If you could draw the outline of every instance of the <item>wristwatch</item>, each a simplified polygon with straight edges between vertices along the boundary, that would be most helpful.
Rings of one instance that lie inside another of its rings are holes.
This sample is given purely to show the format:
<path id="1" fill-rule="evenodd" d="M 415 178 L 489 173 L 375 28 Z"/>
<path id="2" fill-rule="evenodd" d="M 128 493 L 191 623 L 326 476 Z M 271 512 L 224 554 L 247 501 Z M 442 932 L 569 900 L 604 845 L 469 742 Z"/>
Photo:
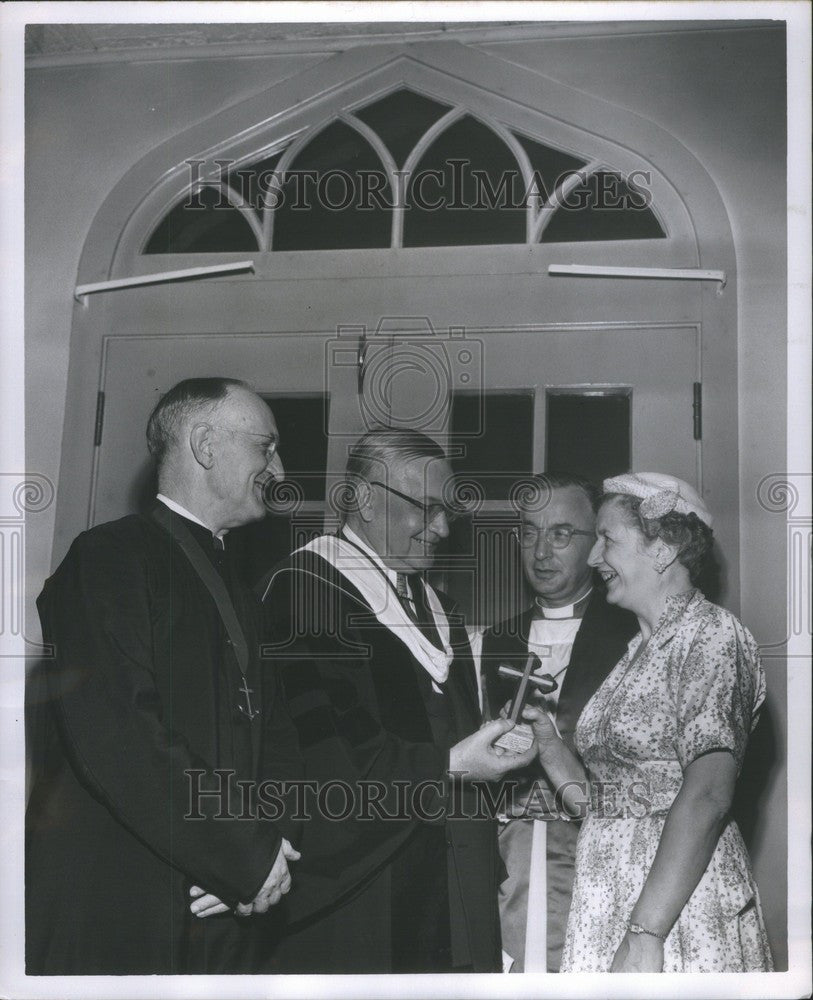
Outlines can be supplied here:
<path id="1" fill-rule="evenodd" d="M 635 922 L 628 922 L 628 932 L 635 935 L 648 935 L 656 938 L 663 942 L 665 942 L 667 935 L 650 930 Z"/>

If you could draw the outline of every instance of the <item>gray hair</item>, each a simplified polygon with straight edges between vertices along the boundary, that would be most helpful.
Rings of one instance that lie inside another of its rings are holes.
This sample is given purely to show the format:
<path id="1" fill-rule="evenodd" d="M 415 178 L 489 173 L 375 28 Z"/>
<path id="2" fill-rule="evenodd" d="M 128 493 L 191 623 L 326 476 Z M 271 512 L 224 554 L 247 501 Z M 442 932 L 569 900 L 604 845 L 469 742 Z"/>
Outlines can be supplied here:
<path id="1" fill-rule="evenodd" d="M 150 415 L 146 430 L 148 449 L 160 470 L 170 449 L 177 444 L 180 429 L 186 421 L 201 411 L 205 411 L 209 414 L 226 398 L 232 388 L 248 387 L 246 383 L 236 379 L 222 377 L 189 378 L 178 383 L 162 396 Z"/>
<path id="2" fill-rule="evenodd" d="M 659 538 L 677 549 L 677 559 L 688 571 L 693 585 L 698 585 L 712 562 L 713 530 L 693 512 L 686 514 L 671 510 L 661 517 L 647 518 L 641 512 L 642 498 L 620 493 L 607 493 L 602 496 L 602 504 L 614 504 L 619 507 L 627 523 L 642 534 L 649 542 Z"/>
<path id="3" fill-rule="evenodd" d="M 367 432 L 350 448 L 346 469 L 346 478 L 368 478 L 372 475 L 380 476 L 382 471 L 397 461 L 405 462 L 415 459 L 446 459 L 446 454 L 434 439 L 418 431 L 402 428 L 380 427 Z"/>
<path id="4" fill-rule="evenodd" d="M 601 491 L 597 484 L 580 475 L 551 472 L 535 474 L 517 481 L 512 491 L 516 509 L 520 512 L 524 510 L 536 511 L 545 507 L 550 501 L 552 490 L 573 487 L 581 491 L 589 503 L 594 514 L 597 514 L 601 498 Z"/>
<path id="5" fill-rule="evenodd" d="M 370 480 L 376 478 L 386 478 L 387 471 L 394 463 L 403 463 L 417 459 L 446 460 L 445 452 L 433 439 L 419 431 L 381 426 L 368 431 L 349 450 L 344 479 L 333 498 L 334 504 L 344 519 L 358 510 L 357 488 L 360 480 Z"/>

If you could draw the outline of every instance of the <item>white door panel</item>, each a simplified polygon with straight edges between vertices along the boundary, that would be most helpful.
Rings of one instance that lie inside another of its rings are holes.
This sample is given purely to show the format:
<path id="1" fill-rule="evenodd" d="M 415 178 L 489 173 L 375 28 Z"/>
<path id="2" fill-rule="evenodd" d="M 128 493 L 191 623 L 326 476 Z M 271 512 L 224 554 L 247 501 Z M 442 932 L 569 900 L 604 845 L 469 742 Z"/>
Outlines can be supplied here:
<path id="1" fill-rule="evenodd" d="M 151 484 L 151 471 L 144 432 L 149 414 L 163 393 L 183 378 L 223 376 L 246 380 L 262 395 L 328 394 L 330 443 L 328 469 L 344 467 L 347 441 L 355 439 L 362 430 L 362 417 L 357 394 L 357 368 L 355 362 L 355 340 L 348 338 L 346 351 L 336 348 L 336 339 L 320 335 L 231 335 L 202 335 L 132 336 L 108 338 L 104 357 L 102 387 L 105 394 L 104 428 L 96 462 L 92 494 L 91 523 L 100 523 L 139 509 Z M 295 442 L 282 441 L 279 449 L 284 462 L 286 449 L 295 447 Z"/>
<path id="2" fill-rule="evenodd" d="M 221 375 L 248 380 L 263 395 L 327 393 L 329 397 L 328 491 L 345 466 L 348 445 L 373 423 L 387 421 L 425 431 L 444 441 L 448 430 L 449 401 L 454 390 L 531 390 L 534 394 L 534 470 L 545 468 L 546 390 L 568 388 L 578 391 L 611 387 L 630 387 L 632 467 L 667 471 L 697 485 L 699 462 L 692 424 L 692 383 L 697 378 L 698 351 L 696 326 L 661 328 L 622 328 L 551 330 L 452 331 L 423 333 L 393 329 L 369 339 L 361 400 L 358 394 L 358 337 L 350 330 L 337 339 L 321 335 L 187 335 L 110 337 L 106 343 L 103 378 L 105 397 L 104 429 L 95 471 L 91 524 L 106 521 L 137 509 L 149 484 L 150 470 L 144 435 L 148 414 L 163 393 L 182 378 Z M 297 443 L 281 441 L 282 458 Z"/>
<path id="3" fill-rule="evenodd" d="M 666 471 L 699 486 L 699 443 L 694 441 L 692 415 L 692 387 L 697 378 L 699 349 L 696 325 L 663 328 L 623 327 L 557 330 L 507 330 L 421 336 L 400 333 L 391 348 L 393 420 L 443 437 L 448 429 L 449 406 L 433 406 L 441 390 L 447 404 L 449 390 L 531 390 L 534 395 L 534 471 L 546 468 L 546 390 L 571 388 L 575 392 L 622 387 L 631 389 L 631 463 L 633 468 Z"/>

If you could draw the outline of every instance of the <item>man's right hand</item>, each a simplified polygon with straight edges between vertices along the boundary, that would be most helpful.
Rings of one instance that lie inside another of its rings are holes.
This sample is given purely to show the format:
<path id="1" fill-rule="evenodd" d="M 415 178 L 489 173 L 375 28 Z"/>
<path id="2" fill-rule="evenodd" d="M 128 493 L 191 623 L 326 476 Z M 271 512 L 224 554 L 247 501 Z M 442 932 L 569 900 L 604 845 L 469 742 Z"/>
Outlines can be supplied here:
<path id="1" fill-rule="evenodd" d="M 247 904 L 237 904 L 233 911 L 240 916 L 249 916 L 254 913 L 263 913 L 278 902 L 291 889 L 291 878 L 287 864 L 287 860 L 298 860 L 301 856 L 284 837 L 277 856 L 267 878 L 254 900 Z M 203 918 L 229 912 L 231 908 L 217 897 L 198 886 L 192 886 L 189 893 L 193 900 L 190 909 L 195 916 Z"/>
<path id="2" fill-rule="evenodd" d="M 528 765 L 536 758 L 537 749 L 535 741 L 524 753 L 515 753 L 492 746 L 494 742 L 516 725 L 508 719 L 497 719 L 483 725 L 479 730 L 462 740 L 450 749 L 449 773 L 461 773 L 466 779 L 499 780 L 511 771 Z"/>

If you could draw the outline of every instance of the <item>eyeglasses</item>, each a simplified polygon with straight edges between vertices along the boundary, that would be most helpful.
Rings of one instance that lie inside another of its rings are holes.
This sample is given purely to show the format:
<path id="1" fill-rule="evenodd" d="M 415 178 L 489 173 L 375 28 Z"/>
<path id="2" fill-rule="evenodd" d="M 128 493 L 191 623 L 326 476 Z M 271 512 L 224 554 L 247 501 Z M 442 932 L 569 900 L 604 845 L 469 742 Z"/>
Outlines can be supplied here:
<path id="1" fill-rule="evenodd" d="M 523 548 L 529 548 L 537 545 L 540 535 L 544 535 L 545 540 L 550 547 L 556 549 L 564 549 L 569 545 L 574 535 L 584 535 L 594 537 L 596 532 L 576 528 L 567 524 L 563 524 L 541 529 L 529 524 L 524 524 L 519 528 L 515 530 L 515 534 Z"/>
<path id="2" fill-rule="evenodd" d="M 266 443 L 263 447 L 266 460 L 269 464 L 276 455 L 279 443 L 278 438 L 274 435 L 258 432 L 252 432 L 226 426 L 227 425 L 211 425 L 236 435 L 240 435 L 255 438 L 260 438 L 265 439 Z"/>
<path id="3" fill-rule="evenodd" d="M 425 523 L 430 524 L 443 514 L 449 524 L 464 516 L 465 511 L 453 508 L 443 504 L 427 504 L 379 481 L 371 480 L 370 485 L 380 487 L 408 502 L 423 512 Z"/>

